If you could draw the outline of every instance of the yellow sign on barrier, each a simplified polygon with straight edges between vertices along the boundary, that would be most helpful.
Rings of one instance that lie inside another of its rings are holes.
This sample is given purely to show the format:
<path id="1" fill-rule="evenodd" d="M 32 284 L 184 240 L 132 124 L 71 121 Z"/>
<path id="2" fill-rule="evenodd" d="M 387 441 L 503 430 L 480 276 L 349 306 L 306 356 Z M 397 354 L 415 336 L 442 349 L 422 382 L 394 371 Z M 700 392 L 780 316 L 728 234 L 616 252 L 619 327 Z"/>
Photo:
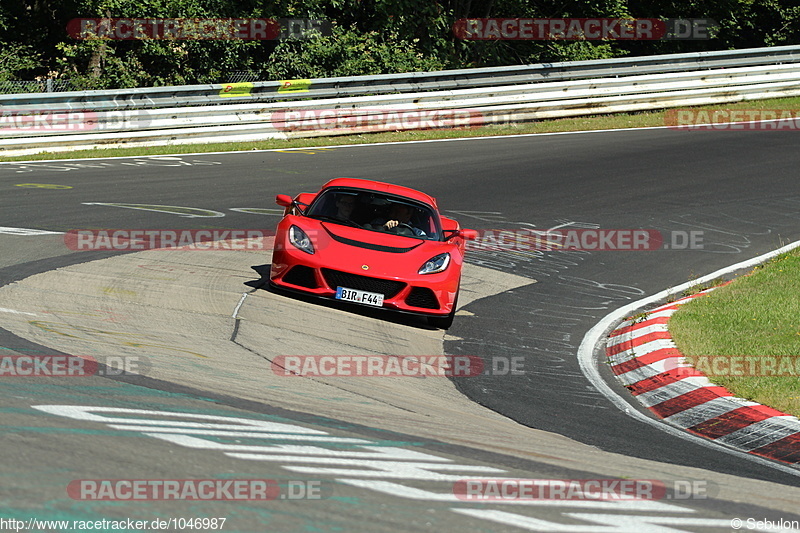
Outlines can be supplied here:
<path id="1" fill-rule="evenodd" d="M 250 96 L 253 87 L 253 83 L 247 82 L 240 82 L 236 83 L 229 83 L 223 85 L 219 93 L 219 97 L 233 97 Z"/>
<path id="2" fill-rule="evenodd" d="M 295 80 L 281 80 L 278 90 L 279 93 L 289 93 L 308 92 L 313 80 L 308 79 L 297 79 Z"/>

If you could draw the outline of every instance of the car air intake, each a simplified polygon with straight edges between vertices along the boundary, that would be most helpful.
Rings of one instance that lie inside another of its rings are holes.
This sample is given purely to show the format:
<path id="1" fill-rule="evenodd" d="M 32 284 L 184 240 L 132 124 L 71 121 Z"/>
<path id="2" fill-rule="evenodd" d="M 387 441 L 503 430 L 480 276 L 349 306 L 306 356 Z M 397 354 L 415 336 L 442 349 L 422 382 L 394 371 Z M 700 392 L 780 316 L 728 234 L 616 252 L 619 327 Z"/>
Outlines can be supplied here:
<path id="1" fill-rule="evenodd" d="M 314 272 L 313 268 L 302 265 L 295 265 L 288 273 L 283 276 L 282 281 L 286 283 L 307 288 L 314 289 L 318 288 L 318 284 Z"/>
<path id="2" fill-rule="evenodd" d="M 405 300 L 405 303 L 410 306 L 429 309 L 439 309 L 440 306 L 436 297 L 433 291 L 426 287 L 413 287 Z"/>

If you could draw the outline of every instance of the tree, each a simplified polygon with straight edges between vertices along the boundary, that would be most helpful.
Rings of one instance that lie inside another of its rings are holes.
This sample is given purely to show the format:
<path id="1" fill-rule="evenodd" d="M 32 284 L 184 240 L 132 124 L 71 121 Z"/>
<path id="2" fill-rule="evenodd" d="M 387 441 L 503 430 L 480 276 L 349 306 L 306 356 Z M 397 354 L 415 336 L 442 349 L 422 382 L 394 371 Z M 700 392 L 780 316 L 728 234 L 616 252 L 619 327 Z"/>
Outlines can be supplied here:
<path id="1" fill-rule="evenodd" d="M 41 0 L 4 0 L 0 7 L 0 79 L 56 77 L 69 78 L 82 89 L 224 82 L 233 71 L 251 71 L 272 79 L 342 76 L 616 57 L 628 54 L 640 55 L 793 44 L 800 42 L 800 7 L 797 0 L 552 0 L 64 0 L 55 3 Z M 720 24 L 714 39 L 689 41 L 464 41 L 453 34 L 453 24 L 461 18 L 514 18 L 712 18 Z M 333 29 L 332 35 L 286 41 L 208 40 L 75 40 L 68 35 L 67 24 L 75 18 L 111 19 L 116 17 L 137 18 L 305 18 L 329 20 Z"/>

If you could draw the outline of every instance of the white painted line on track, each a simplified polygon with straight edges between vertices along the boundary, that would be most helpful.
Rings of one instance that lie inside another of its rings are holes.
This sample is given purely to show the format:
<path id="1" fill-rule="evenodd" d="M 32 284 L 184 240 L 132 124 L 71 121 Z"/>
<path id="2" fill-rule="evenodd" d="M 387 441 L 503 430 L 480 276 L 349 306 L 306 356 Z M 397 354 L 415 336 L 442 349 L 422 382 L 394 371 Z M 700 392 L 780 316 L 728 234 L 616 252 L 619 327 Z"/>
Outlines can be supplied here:
<path id="1" fill-rule="evenodd" d="M 237 319 L 237 315 L 246 298 L 248 295 L 248 293 L 243 293 L 243 294 L 240 300 L 234 310 L 232 316 L 232 318 Z"/>
<path id="2" fill-rule="evenodd" d="M 6 308 L 0 308 L 0 312 L 15 314 L 27 315 L 32 316 L 39 316 L 34 313 L 24 312 Z"/>
<path id="3" fill-rule="evenodd" d="M 800 471 L 796 468 L 733 449 L 694 435 L 657 419 L 651 418 L 637 410 L 628 399 L 616 393 L 605 381 L 598 370 L 599 362 L 595 356 L 596 351 L 604 341 L 605 334 L 613 325 L 639 309 L 664 299 L 673 294 L 679 293 L 694 285 L 707 282 L 734 271 L 755 266 L 771 258 L 799 247 L 800 241 L 796 241 L 766 254 L 723 268 L 699 278 L 662 291 L 624 306 L 608 314 L 586 333 L 578 349 L 577 355 L 581 371 L 594 387 L 618 408 L 633 418 L 676 437 L 775 469 L 785 473 L 800 477 Z"/>
<path id="4" fill-rule="evenodd" d="M 271 149 L 181 153 L 167 154 L 152 156 L 147 155 L 98 157 L 63 159 L 12 161 L 0 161 L 0 165 L 48 163 L 109 159 L 157 159 L 162 158 L 213 155 L 240 154 L 274 152 L 321 150 L 328 150 L 344 148 L 384 146 L 444 142 L 450 142 L 484 140 L 564 135 L 624 132 L 648 130 L 662 130 L 666 129 L 677 130 L 672 126 L 650 126 L 644 127 L 572 131 L 501 135 L 493 135 L 474 137 L 398 141 L 320 146 L 310 146 L 290 148 L 277 148 Z"/>
<path id="5" fill-rule="evenodd" d="M 23 236 L 50 235 L 63 234 L 63 232 L 33 229 L 10 227 L 0 227 L 0 234 Z"/>

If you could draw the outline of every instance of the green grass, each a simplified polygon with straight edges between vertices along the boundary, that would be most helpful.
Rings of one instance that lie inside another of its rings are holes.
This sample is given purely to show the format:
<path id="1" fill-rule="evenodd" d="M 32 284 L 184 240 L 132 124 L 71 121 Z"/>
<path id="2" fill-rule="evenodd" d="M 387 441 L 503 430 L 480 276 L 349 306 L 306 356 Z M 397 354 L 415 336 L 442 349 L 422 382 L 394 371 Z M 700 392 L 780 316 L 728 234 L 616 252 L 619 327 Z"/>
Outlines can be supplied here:
<path id="1" fill-rule="evenodd" d="M 470 137 L 544 133 L 665 126 L 665 110 L 660 111 L 610 114 L 559 119 L 550 119 L 528 123 L 480 127 L 464 129 L 446 129 L 375 133 L 355 135 L 307 138 L 253 142 L 176 145 L 140 148 L 115 148 L 40 154 L 15 157 L 0 157 L 0 161 L 24 161 L 58 159 L 134 156 L 154 156 L 172 154 L 211 152 L 260 150 L 314 147 L 387 142 L 397 142 Z M 744 109 L 795 110 L 800 109 L 800 97 L 795 97 L 696 107 L 696 109 L 724 109 L 729 110 Z"/>
<path id="2" fill-rule="evenodd" d="M 754 269 L 752 273 L 683 305 L 672 317 L 669 324 L 670 333 L 682 353 L 714 382 L 725 387 L 736 396 L 760 403 L 800 417 L 800 318 L 800 250 L 795 250 L 781 255 Z M 721 376 L 708 364 L 716 356 L 756 357 L 760 360 L 739 359 L 740 366 L 729 365 L 735 360 L 725 359 Z M 794 375 L 782 376 L 770 375 L 769 367 L 761 367 L 764 360 L 775 361 L 777 365 L 792 363 L 792 367 L 781 366 L 784 373 Z"/>
<path id="3" fill-rule="evenodd" d="M 684 298 L 704 291 L 724 284 L 728 281 L 723 278 L 719 277 L 705 283 L 695 283 L 686 289 L 678 296 L 672 296 L 668 301 L 670 303 L 680 298 Z"/>

